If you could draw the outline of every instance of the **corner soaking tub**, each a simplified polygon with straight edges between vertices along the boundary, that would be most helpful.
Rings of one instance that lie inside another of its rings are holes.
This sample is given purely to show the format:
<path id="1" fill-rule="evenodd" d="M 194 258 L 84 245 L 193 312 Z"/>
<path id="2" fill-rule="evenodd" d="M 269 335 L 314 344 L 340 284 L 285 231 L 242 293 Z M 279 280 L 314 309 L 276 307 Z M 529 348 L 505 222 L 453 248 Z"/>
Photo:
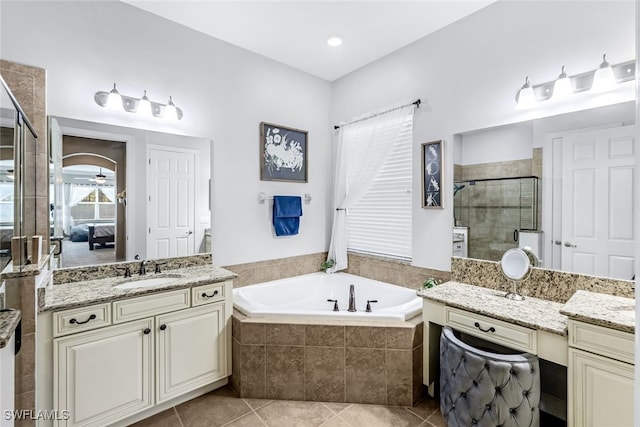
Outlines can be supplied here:
<path id="1" fill-rule="evenodd" d="M 247 316 L 266 315 L 283 315 L 316 316 L 360 320 L 389 319 L 408 320 L 422 311 L 422 301 L 414 290 L 387 283 L 345 273 L 328 274 L 320 272 L 233 289 L 234 307 Z M 349 300 L 349 289 L 353 283 L 355 291 L 356 312 L 348 312 Z M 333 311 L 334 303 L 326 301 L 329 299 L 338 299 L 339 312 Z M 371 303 L 372 312 L 366 312 L 367 300 L 377 300 L 377 303 Z"/>

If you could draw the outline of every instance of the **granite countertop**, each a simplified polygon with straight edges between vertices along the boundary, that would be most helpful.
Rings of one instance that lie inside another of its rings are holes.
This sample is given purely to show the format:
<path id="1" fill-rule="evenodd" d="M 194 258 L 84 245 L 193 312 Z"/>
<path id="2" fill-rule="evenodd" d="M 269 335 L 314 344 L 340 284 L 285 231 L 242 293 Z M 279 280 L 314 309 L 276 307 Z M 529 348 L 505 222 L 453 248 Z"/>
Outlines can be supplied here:
<path id="1" fill-rule="evenodd" d="M 596 325 L 607 327 L 625 332 L 635 333 L 635 300 L 628 298 L 580 290 L 579 289 L 567 302 L 561 310 L 561 313 L 572 319 L 577 320 Z"/>
<path id="2" fill-rule="evenodd" d="M 96 279 L 56 284 L 45 288 L 44 304 L 38 308 L 43 311 L 64 309 L 137 296 L 219 282 L 238 277 L 235 273 L 222 268 L 208 264 L 168 270 L 158 274 L 151 272 L 144 276 L 140 276 L 134 273 L 129 279 L 119 276 L 105 277 Z M 162 278 L 160 277 L 176 278 L 164 284 L 128 289 L 118 289 L 113 286 L 142 279 Z"/>
<path id="3" fill-rule="evenodd" d="M 419 290 L 418 295 L 426 299 L 442 303 L 448 306 L 454 307 L 481 314 L 489 317 L 530 328 L 565 336 L 567 332 L 567 317 L 560 313 L 563 304 L 531 297 L 527 297 L 522 301 L 515 301 L 504 298 L 505 292 L 458 282 L 450 281 L 432 288 Z"/>
<path id="4" fill-rule="evenodd" d="M 21 319 L 21 312 L 18 310 L 9 310 L 5 311 L 0 311 L 0 348 L 4 348 L 14 333 Z"/>

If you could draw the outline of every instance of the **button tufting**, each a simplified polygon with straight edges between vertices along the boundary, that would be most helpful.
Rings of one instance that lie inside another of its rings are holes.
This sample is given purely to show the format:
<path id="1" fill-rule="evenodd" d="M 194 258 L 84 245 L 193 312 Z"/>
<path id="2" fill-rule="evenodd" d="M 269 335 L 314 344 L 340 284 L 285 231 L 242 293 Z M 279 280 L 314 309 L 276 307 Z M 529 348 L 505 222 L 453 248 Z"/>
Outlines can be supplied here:
<path id="1" fill-rule="evenodd" d="M 492 407 L 491 404 L 486 404 L 485 407 L 487 410 L 491 410 Z"/>
<path id="2" fill-rule="evenodd" d="M 474 425 L 478 423 L 476 419 L 472 419 L 472 424 L 474 424 Z"/>
<path id="3" fill-rule="evenodd" d="M 473 380 L 473 385 L 477 387 L 478 386 L 478 382 L 475 380 Z"/>
<path id="4" fill-rule="evenodd" d="M 489 370 L 490 369 L 490 365 L 489 364 L 485 364 L 484 366 L 486 370 Z"/>
<path id="5" fill-rule="evenodd" d="M 528 390 L 524 390 L 523 393 L 523 394 L 526 398 L 529 394 L 529 391 Z"/>

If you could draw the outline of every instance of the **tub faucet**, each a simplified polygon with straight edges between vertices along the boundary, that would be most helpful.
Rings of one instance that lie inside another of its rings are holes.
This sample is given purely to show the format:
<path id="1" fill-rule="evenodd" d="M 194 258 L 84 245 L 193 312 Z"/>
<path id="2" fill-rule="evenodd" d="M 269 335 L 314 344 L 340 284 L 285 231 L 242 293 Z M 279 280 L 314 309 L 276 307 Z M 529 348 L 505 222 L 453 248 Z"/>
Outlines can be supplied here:
<path id="1" fill-rule="evenodd" d="M 147 262 L 146 260 L 142 260 L 140 264 L 139 275 L 146 275 L 146 266 Z"/>
<path id="2" fill-rule="evenodd" d="M 348 311 L 351 312 L 355 312 L 357 311 L 355 305 L 355 289 L 353 284 L 350 285 L 349 294 L 349 304 Z"/>

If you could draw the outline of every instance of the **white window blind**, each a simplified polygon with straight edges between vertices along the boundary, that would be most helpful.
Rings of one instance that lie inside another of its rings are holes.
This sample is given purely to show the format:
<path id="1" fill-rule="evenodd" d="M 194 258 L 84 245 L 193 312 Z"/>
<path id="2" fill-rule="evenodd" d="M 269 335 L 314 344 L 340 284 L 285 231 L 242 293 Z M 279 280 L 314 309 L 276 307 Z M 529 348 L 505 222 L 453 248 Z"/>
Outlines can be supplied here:
<path id="1" fill-rule="evenodd" d="M 412 179 L 412 142 L 413 115 L 406 117 L 397 138 L 393 141 L 395 134 L 383 136 L 377 143 L 395 144 L 369 189 L 355 205 L 348 209 L 348 250 L 391 257 L 407 260 L 411 260 L 412 256 L 411 232 L 412 228 L 412 199 L 411 195 Z M 344 134 L 349 139 L 348 152 L 348 163 L 357 162 L 362 158 L 362 150 L 367 150 L 367 142 L 363 137 L 366 132 Z"/>

